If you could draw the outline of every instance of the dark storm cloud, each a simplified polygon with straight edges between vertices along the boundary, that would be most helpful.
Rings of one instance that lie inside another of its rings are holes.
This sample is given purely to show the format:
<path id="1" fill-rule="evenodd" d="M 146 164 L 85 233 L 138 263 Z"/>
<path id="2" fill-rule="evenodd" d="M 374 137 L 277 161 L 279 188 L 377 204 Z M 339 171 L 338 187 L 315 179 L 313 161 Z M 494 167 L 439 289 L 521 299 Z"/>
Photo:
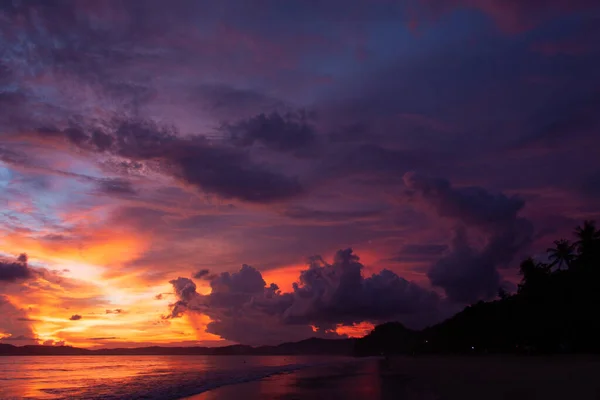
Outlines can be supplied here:
<path id="1" fill-rule="evenodd" d="M 229 120 L 233 114 L 239 118 L 249 115 L 257 115 L 264 112 L 270 114 L 278 110 L 287 108 L 287 106 L 281 101 L 253 90 L 237 88 L 227 85 L 222 84 L 218 85 L 213 84 L 211 85 L 202 85 L 196 88 L 190 90 L 189 99 L 195 103 L 199 103 L 200 107 L 209 112 L 220 120 Z"/>
<path id="2" fill-rule="evenodd" d="M 178 301 L 170 305 L 170 314 L 165 318 L 177 318 L 188 312 L 198 312 L 209 316 L 211 320 L 207 327 L 207 332 L 217 334 L 224 338 L 247 344 L 262 344 L 277 341 L 284 341 L 294 337 L 304 338 L 308 337 L 312 331 L 309 326 L 301 327 L 285 327 L 279 315 L 274 315 L 268 311 L 263 311 L 265 302 L 269 301 L 268 310 L 274 309 L 273 303 L 281 303 L 284 298 L 288 303 L 292 296 L 288 294 L 282 295 L 270 289 L 265 289 L 265 284 L 259 272 L 245 265 L 240 272 L 222 275 L 214 278 L 216 282 L 210 295 L 201 295 L 196 292 L 196 286 L 192 280 L 180 277 L 170 282 L 174 288 Z M 244 275 L 251 278 L 252 282 L 237 287 Z M 261 309 L 256 308 L 256 304 L 264 304 Z M 241 290 L 231 292 L 232 288 Z"/>
<path id="3" fill-rule="evenodd" d="M 22 254 L 14 261 L 0 260 L 0 282 L 15 282 L 15 281 L 28 279 L 33 277 L 34 273 L 28 265 L 27 254 Z"/>
<path id="4" fill-rule="evenodd" d="M 113 122 L 112 127 L 99 134 L 99 128 L 90 128 L 91 134 L 81 128 L 68 128 L 63 130 L 47 128 L 38 131 L 39 136 L 54 138 L 64 137 L 67 141 L 80 148 L 92 151 L 108 151 L 134 161 L 145 162 L 159 162 L 160 171 L 171 175 L 189 184 L 225 198 L 234 198 L 249 202 L 266 203 L 285 199 L 301 194 L 304 190 L 297 178 L 284 175 L 270 170 L 267 166 L 254 162 L 246 153 L 233 148 L 211 142 L 203 136 L 180 138 L 172 128 L 162 127 L 151 121 L 124 120 Z M 124 193 L 129 189 L 121 180 L 100 182 L 102 188 L 109 193 Z M 111 140 L 94 140 L 94 136 L 107 138 Z"/>
<path id="5" fill-rule="evenodd" d="M 114 140 L 112 136 L 106 134 L 99 130 L 94 130 L 91 135 L 90 141 L 97 151 L 102 152 L 110 149 L 113 144 Z"/>
<path id="6" fill-rule="evenodd" d="M 433 285 L 443 288 L 450 300 L 466 303 L 495 296 L 500 285 L 500 276 L 497 269 L 505 267 L 531 242 L 533 231 L 531 222 L 518 216 L 525 202 L 517 197 L 508 197 L 501 193 L 495 194 L 478 187 L 454 188 L 445 179 L 433 178 L 408 172 L 403 178 L 411 196 L 416 196 L 435 212 L 439 216 L 456 222 L 455 234 L 452 241 L 450 251 L 432 265 L 428 272 L 428 276 Z M 473 247 L 468 240 L 466 228 L 474 228 L 478 235 L 484 235 L 486 241 L 482 248 Z"/>
<path id="7" fill-rule="evenodd" d="M 327 263 L 320 257 L 311 258 L 308 269 L 302 271 L 292 293 L 282 293 L 276 284 L 267 285 L 260 272 L 251 266 L 245 265 L 236 273 L 223 273 L 213 278 L 210 283 L 212 291 L 209 295 L 199 295 L 192 280 L 181 277 L 171 282 L 179 301 L 171 305 L 170 319 L 179 317 L 188 311 L 199 312 L 208 315 L 212 321 L 208 326 L 208 331 L 228 339 L 244 343 L 261 343 L 262 337 L 269 329 L 281 333 L 286 332 L 287 336 L 275 338 L 280 341 L 298 334 L 311 335 L 309 325 L 317 327 L 322 335 L 339 325 L 365 321 L 379 322 L 399 318 L 411 326 L 422 326 L 438 318 L 443 314 L 441 302 L 436 294 L 404 279 L 387 269 L 367 277 L 362 276 L 363 266 L 351 249 L 337 252 L 332 264 Z M 290 337 L 293 328 L 298 330 Z M 245 331 L 238 330 L 243 326 Z"/>
<path id="8" fill-rule="evenodd" d="M 69 320 L 74 321 L 81 320 L 82 318 L 82 316 L 77 314 L 72 315 L 69 319 Z"/>
<path id="9" fill-rule="evenodd" d="M 137 102 L 145 96 L 146 87 L 141 91 L 137 88 L 142 85 L 125 81 L 117 76 L 114 65 L 119 65 L 123 68 L 130 68 L 140 61 L 153 59 L 159 61 L 153 55 L 139 50 L 133 43 L 137 35 L 138 42 L 152 40 L 158 32 L 150 24 L 155 23 L 154 27 L 161 26 L 152 20 L 152 12 L 144 12 L 140 2 L 111 3 L 95 6 L 74 1 L 29 1 L 27 2 L 4 2 L 0 11 L 6 18 L 0 31 L 7 44 L 3 53 L 5 61 L 12 62 L 19 59 L 28 61 L 22 74 L 34 75 L 43 70 L 70 75 L 98 86 L 111 93 L 115 99 L 126 97 L 129 104 Z M 177 13 L 182 7 L 163 7 L 163 16 L 171 11 Z M 32 44 L 25 53 L 22 49 L 23 39 Z M 140 82 L 144 82 L 145 73 L 139 72 L 137 78 Z M 115 28 L 115 22 L 119 27 Z"/>
<path id="10" fill-rule="evenodd" d="M 348 324 L 365 320 L 380 321 L 419 314 L 426 320 L 431 317 L 431 313 L 437 311 L 439 299 L 436 294 L 400 277 L 391 271 L 385 270 L 366 278 L 362 276 L 363 266 L 351 249 L 337 251 L 333 264 L 329 264 L 319 257 L 313 258 L 308 269 L 301 272 L 299 283 L 294 286 L 294 302 L 284 315 L 287 322 L 308 323 L 326 326 L 340 322 Z"/>
<path id="11" fill-rule="evenodd" d="M 390 259 L 391 261 L 402 262 L 417 262 L 430 261 L 443 255 L 448 249 L 448 245 L 436 244 L 408 244 L 403 246 L 396 256 Z"/>
<path id="12" fill-rule="evenodd" d="M 172 162 L 179 167 L 176 174 L 184 181 L 225 198 L 235 198 L 245 201 L 259 203 L 267 203 L 290 198 L 301 194 L 304 190 L 297 178 L 284 175 L 270 170 L 266 167 L 252 162 L 246 155 L 226 148 L 211 147 L 204 145 L 198 145 L 187 150 L 183 150 L 177 154 L 171 154 L 168 160 Z"/>
<path id="13" fill-rule="evenodd" d="M 210 285 L 212 290 L 210 295 L 207 299 L 207 307 L 234 309 L 238 309 L 245 305 L 255 296 L 262 296 L 265 290 L 266 284 L 260 272 L 251 266 L 243 265 L 239 271 L 235 273 L 224 272 L 211 280 Z"/>
<path id="14" fill-rule="evenodd" d="M 209 277 L 210 271 L 207 269 L 202 269 L 193 274 L 193 278 L 196 279 L 204 279 Z"/>
<path id="15" fill-rule="evenodd" d="M 186 46 L 185 28 L 201 8 L 192 2 L 182 2 L 166 7 L 156 2 L 151 10 L 140 2 L 106 4 L 101 7 L 82 6 L 75 2 L 53 3 L 34 2 L 8 6 L 4 12 L 22 16 L 24 25 L 5 28 L 14 34 L 24 27 L 40 54 L 38 63 L 46 63 L 61 72 L 69 72 L 83 79 L 97 82 L 114 97 L 142 99 L 148 101 L 154 91 L 146 86 L 154 82 L 129 82 L 132 75 L 143 75 L 144 68 L 134 68 L 140 63 L 161 68 L 168 59 L 181 63 L 179 50 Z M 359 121 L 348 128 L 346 138 L 359 137 L 371 143 L 381 132 L 373 132 L 373 119 L 397 113 L 418 112 L 433 114 L 440 109 L 441 104 L 460 104 L 473 101 L 472 96 L 475 92 L 493 90 L 491 83 L 528 72 L 549 70 L 536 58 L 530 63 L 523 63 L 525 51 L 518 47 L 508 47 L 502 42 L 498 52 L 491 54 L 492 62 L 482 64 L 479 56 L 473 56 L 463 47 L 458 51 L 460 62 L 448 63 L 446 54 L 409 63 L 403 60 L 384 71 L 368 72 L 369 78 L 364 80 L 364 92 L 349 84 L 349 91 L 362 93 L 360 98 L 343 108 L 333 130 L 357 117 Z M 221 159 L 234 158 L 234 162 L 228 164 L 209 162 L 217 166 L 209 173 L 196 160 L 212 158 L 202 153 L 185 162 L 175 161 L 181 179 L 206 191 L 226 197 L 256 202 L 267 202 L 293 197 L 306 189 L 297 180 L 252 161 L 244 152 L 212 144 L 211 156 Z M 362 147 L 351 146 L 333 150 L 323 162 L 327 180 L 355 173 L 366 174 L 381 173 L 398 177 L 398 172 L 443 164 L 435 153 L 427 155 L 427 149 L 416 152 L 388 148 L 380 144 L 370 143 Z M 313 127 L 297 118 L 288 119 L 282 110 L 272 114 L 263 114 L 229 124 L 236 133 L 236 143 L 247 150 L 257 144 L 276 151 L 297 154 L 311 154 L 317 136 Z M 272 108 L 279 108 L 279 102 L 257 90 L 226 84 L 198 84 L 190 92 L 196 91 L 206 109 L 217 114 L 220 119 L 230 120 L 238 111 L 221 116 L 218 111 L 225 108 L 236 110 L 250 109 L 254 112 L 270 112 Z M 65 139 L 77 146 L 85 146 L 99 152 L 118 148 L 115 135 L 91 128 L 82 137 L 80 129 L 65 130 Z M 404 8 L 358 1 L 344 9 L 357 15 L 384 17 L 402 15 L 394 12 Z M 273 13 L 288 23 L 291 17 L 311 19 L 310 7 L 296 3 L 292 8 L 270 3 Z M 262 39 L 272 37 L 270 25 L 248 26 L 238 20 L 242 37 L 257 46 L 254 28 L 260 31 Z M 391 126 L 383 136 L 424 137 L 426 148 L 444 145 L 454 140 L 424 135 L 409 135 Z M 158 23 L 166 18 L 179 22 L 184 27 L 181 32 Z M 336 16 L 331 5 L 318 7 L 325 19 Z M 473 140 L 453 141 L 464 145 L 449 145 L 447 149 L 475 147 Z M 241 174 L 248 174 L 227 187 L 216 183 Z M 536 105 L 530 98 L 509 93 L 509 98 Z M 204 14 L 225 14 L 231 4 L 227 2 L 220 11 L 202 10 Z M 450 7 L 469 7 L 474 5 L 456 1 Z M 488 48 L 490 43 L 484 40 L 474 52 Z M 497 7 L 482 8 L 490 12 L 504 9 L 498 2 Z M 422 85 L 435 75 L 436 86 Z M 80 33 L 77 39 L 67 34 L 72 30 Z M 503 110 L 502 105 L 488 107 L 494 110 Z M 209 47 L 206 51 L 213 57 L 215 50 Z M 257 16 L 251 8 L 243 8 L 252 15 Z M 543 93 L 533 100 L 550 97 Z M 207 46 L 203 41 L 190 43 Z M 218 65 L 228 64 L 220 58 Z M 217 53 L 228 60 L 228 54 Z M 45 35 L 39 33 L 41 23 Z M 172 160 L 156 156 L 168 163 Z M 513 11 L 519 11 L 523 8 L 515 6 Z M 15 49 L 14 57 L 20 57 Z"/>
<path id="16" fill-rule="evenodd" d="M 83 150 L 98 151 L 100 152 L 106 150 L 105 144 L 102 140 L 98 141 L 92 138 L 85 127 L 75 124 L 70 123 L 68 127 L 62 128 L 50 125 L 46 126 L 42 126 L 35 130 L 38 137 L 44 140 L 61 140 Z M 92 135 L 97 134 L 98 131 L 94 131 Z M 97 142 L 103 147 L 98 147 Z"/>
<path id="17" fill-rule="evenodd" d="M 491 193 L 479 187 L 454 188 L 447 180 L 409 172 L 404 175 L 404 182 L 410 194 L 416 194 L 426 201 L 439 216 L 458 220 L 466 224 L 484 227 L 497 224 L 501 224 L 516 219 L 517 214 L 524 205 L 524 201 L 517 197 L 508 197 L 501 193 L 497 194 Z"/>
<path id="18" fill-rule="evenodd" d="M 458 229 L 454 236 L 450 248 L 450 253 L 433 264 L 427 273 L 430 280 L 433 285 L 443 288 L 449 299 L 457 302 L 470 303 L 482 299 L 489 299 L 496 295 L 500 286 L 500 276 L 497 269 L 497 261 L 491 251 L 484 250 L 480 252 L 469 245 L 464 230 Z"/>
<path id="19" fill-rule="evenodd" d="M 197 293 L 196 290 L 196 286 L 194 282 L 188 278 L 178 277 L 179 278 L 169 281 L 169 282 L 173 287 L 175 291 L 177 297 L 184 301 L 190 301 L 194 300 Z"/>
<path id="20" fill-rule="evenodd" d="M 131 182 L 123 179 L 117 178 L 111 179 L 104 179 L 99 181 L 99 190 L 103 193 L 115 195 L 133 195 L 137 193 Z"/>
<path id="21" fill-rule="evenodd" d="M 439 255 L 443 254 L 443 252 L 447 250 L 448 246 L 447 245 L 433 244 L 411 244 L 403 246 L 400 254 L 411 255 Z"/>
<path id="22" fill-rule="evenodd" d="M 350 220 L 354 221 L 376 217 L 382 214 L 383 210 L 379 209 L 375 210 L 338 211 L 329 211 L 312 209 L 299 206 L 294 207 L 290 207 L 283 212 L 283 215 L 289 218 L 307 221 L 313 220 L 313 221 L 336 222 L 346 222 Z"/>
<path id="23" fill-rule="evenodd" d="M 317 139 L 314 127 L 309 124 L 308 116 L 304 111 L 297 114 L 290 113 L 282 115 L 278 113 L 273 113 L 269 115 L 261 114 L 240 122 L 225 126 L 226 131 L 229 133 L 233 142 L 240 146 L 251 146 L 255 144 L 261 144 L 268 148 L 282 152 L 296 152 L 300 155 L 303 150 L 307 150 L 315 145 Z"/>

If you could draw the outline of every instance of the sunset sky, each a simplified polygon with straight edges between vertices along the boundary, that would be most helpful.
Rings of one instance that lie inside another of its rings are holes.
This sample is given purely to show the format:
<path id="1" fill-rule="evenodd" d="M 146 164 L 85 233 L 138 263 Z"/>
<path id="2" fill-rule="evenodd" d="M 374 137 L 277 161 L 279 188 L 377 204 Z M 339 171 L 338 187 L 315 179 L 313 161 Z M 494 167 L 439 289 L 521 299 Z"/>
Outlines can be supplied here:
<path id="1" fill-rule="evenodd" d="M 397 320 L 417 329 L 439 321 L 473 302 L 494 298 L 500 289 L 516 291 L 519 260 L 530 254 L 543 260 L 545 249 L 585 219 L 600 219 L 600 6 L 593 0 L 454 0 L 204 1 L 0 0 L 0 342 L 15 344 L 97 346 L 269 344 L 317 336 L 330 338 L 363 335 L 376 323 Z"/>

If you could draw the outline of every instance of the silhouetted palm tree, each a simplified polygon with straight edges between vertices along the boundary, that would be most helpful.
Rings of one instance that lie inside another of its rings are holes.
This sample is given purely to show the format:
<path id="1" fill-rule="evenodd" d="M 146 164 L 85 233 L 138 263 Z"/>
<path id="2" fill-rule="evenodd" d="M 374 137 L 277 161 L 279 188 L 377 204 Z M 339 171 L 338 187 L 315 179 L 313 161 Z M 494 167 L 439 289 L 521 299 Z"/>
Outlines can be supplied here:
<path id="1" fill-rule="evenodd" d="M 560 270 L 564 263 L 569 268 L 575 257 L 574 249 L 576 245 L 571 243 L 565 239 L 555 240 L 554 243 L 555 247 L 548 248 L 547 251 L 549 255 L 548 258 L 551 260 L 550 267 L 557 265 Z"/>
<path id="2" fill-rule="evenodd" d="M 592 249 L 600 240 L 600 230 L 596 230 L 595 221 L 587 220 L 583 222 L 583 226 L 577 226 L 574 233 L 578 240 L 574 243 L 577 247 L 579 254 L 584 254 L 588 251 Z"/>

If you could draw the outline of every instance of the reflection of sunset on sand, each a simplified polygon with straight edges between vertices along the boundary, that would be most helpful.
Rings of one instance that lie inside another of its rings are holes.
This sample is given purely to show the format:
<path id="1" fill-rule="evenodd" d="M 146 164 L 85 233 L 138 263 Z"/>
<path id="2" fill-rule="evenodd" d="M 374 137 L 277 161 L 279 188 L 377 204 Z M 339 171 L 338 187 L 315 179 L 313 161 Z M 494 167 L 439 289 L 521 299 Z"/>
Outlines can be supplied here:
<path id="1" fill-rule="evenodd" d="M 389 397 L 383 397 L 383 391 L 390 389 L 383 386 L 376 361 L 362 361 L 308 369 L 286 374 L 276 375 L 259 381 L 239 384 L 216 389 L 208 392 L 187 398 L 185 400 L 234 400 L 243 395 L 246 400 L 303 399 L 341 399 L 348 400 L 371 399 L 392 399 L 397 393 L 390 390 Z"/>

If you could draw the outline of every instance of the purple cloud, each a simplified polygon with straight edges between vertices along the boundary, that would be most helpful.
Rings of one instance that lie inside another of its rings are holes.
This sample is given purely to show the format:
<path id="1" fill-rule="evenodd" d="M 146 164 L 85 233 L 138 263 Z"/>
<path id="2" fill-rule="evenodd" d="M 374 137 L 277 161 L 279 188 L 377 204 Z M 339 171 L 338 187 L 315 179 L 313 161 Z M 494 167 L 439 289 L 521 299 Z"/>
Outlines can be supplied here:
<path id="1" fill-rule="evenodd" d="M 178 299 L 171 307 L 169 318 L 177 318 L 188 312 L 198 312 L 208 315 L 212 321 L 208 326 L 207 330 L 229 340 L 253 344 L 304 338 L 315 335 L 310 326 L 315 326 L 319 335 L 331 335 L 337 324 L 351 325 L 358 322 L 367 321 L 377 322 L 399 319 L 412 326 L 423 326 L 441 317 L 445 312 L 440 300 L 436 294 L 404 279 L 387 269 L 365 278 L 362 273 L 364 267 L 351 249 L 337 252 L 333 264 L 328 264 L 319 256 L 311 258 L 308 269 L 302 271 L 292 293 L 282 293 L 274 283 L 267 286 L 260 272 L 246 264 L 237 272 L 231 274 L 226 272 L 210 280 L 212 291 L 209 295 L 200 295 L 196 290 L 196 286 L 192 280 L 180 277 L 171 281 Z"/>
<path id="2" fill-rule="evenodd" d="M 28 265 L 28 259 L 26 254 L 21 254 L 16 261 L 12 261 L 0 260 L 0 282 L 15 282 L 15 281 L 28 279 L 34 276 L 34 272 L 33 272 Z"/>
<path id="3" fill-rule="evenodd" d="M 500 286 L 500 276 L 497 268 L 505 268 L 522 251 L 532 242 L 533 226 L 527 219 L 518 216 L 525 203 L 517 197 L 508 197 L 503 194 L 493 194 L 480 187 L 453 188 L 448 181 L 407 172 L 403 177 L 410 195 L 422 201 L 440 217 L 454 221 L 456 228 L 449 252 L 433 264 L 427 274 L 433 285 L 443 288 L 450 300 L 467 303 L 482 299 L 488 299 L 494 296 Z M 466 228 L 474 228 L 479 235 L 484 235 L 485 243 L 479 248 L 473 246 L 469 241 Z"/>
<path id="4" fill-rule="evenodd" d="M 287 152 L 294 152 L 301 154 L 313 147 L 316 143 L 317 138 L 314 128 L 310 125 L 304 112 L 298 115 L 288 114 L 283 116 L 278 113 L 273 113 L 269 115 L 261 114 L 244 121 L 229 125 L 225 127 L 233 142 L 240 146 L 250 146 L 256 143 L 261 144 L 276 151 Z"/>

